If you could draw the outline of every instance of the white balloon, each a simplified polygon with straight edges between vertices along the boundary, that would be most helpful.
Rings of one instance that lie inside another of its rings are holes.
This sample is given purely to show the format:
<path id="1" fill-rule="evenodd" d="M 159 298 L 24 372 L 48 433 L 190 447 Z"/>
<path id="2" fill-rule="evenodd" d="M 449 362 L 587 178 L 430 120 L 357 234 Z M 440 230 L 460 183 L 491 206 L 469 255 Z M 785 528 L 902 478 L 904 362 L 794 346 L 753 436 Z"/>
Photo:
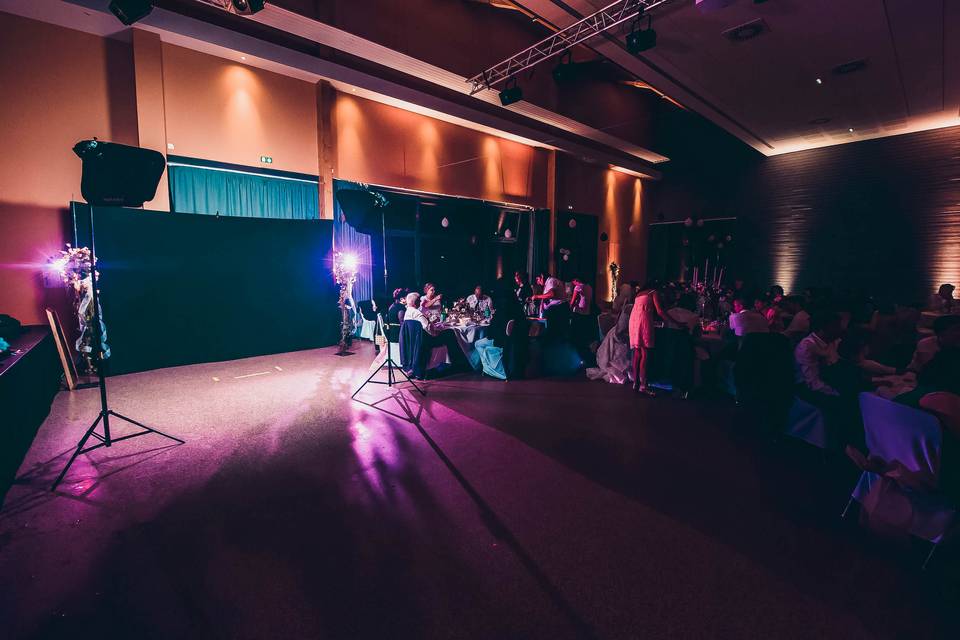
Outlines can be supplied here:
<path id="1" fill-rule="evenodd" d="M 507 228 L 504 232 L 504 237 L 508 239 L 512 237 L 512 230 L 508 229 Z"/>
<path id="2" fill-rule="evenodd" d="M 563 256 L 563 260 L 566 261 L 570 260 L 569 259 L 569 254 L 564 254 Z"/>
<path id="3" fill-rule="evenodd" d="M 441 225 L 444 229 L 445 228 L 449 227 L 450 221 L 449 223 L 449 218 L 445 217 L 441 219 Z"/>
<path id="4" fill-rule="evenodd" d="M 571 229 L 576 227 L 577 225 L 576 220 L 574 219 L 570 219 L 568 223 L 568 225 Z"/>
<path id="5" fill-rule="evenodd" d="M 636 225 L 631 224 L 628 228 L 628 232 L 633 233 L 636 229 Z"/>

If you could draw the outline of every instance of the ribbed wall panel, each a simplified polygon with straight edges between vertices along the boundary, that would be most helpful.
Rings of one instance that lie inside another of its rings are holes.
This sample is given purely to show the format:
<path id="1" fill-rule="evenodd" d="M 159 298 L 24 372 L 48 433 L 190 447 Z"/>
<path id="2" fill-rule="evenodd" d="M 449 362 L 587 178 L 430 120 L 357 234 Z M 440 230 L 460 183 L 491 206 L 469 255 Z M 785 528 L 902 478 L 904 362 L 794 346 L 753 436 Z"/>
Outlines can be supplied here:
<path id="1" fill-rule="evenodd" d="M 893 300 L 923 300 L 940 282 L 960 283 L 960 127 L 956 127 L 765 158 L 747 168 L 733 198 L 725 204 L 741 219 L 738 263 L 748 280 L 760 285 L 776 282 L 795 290 L 812 285 L 828 285 L 839 291 L 848 287 Z"/>

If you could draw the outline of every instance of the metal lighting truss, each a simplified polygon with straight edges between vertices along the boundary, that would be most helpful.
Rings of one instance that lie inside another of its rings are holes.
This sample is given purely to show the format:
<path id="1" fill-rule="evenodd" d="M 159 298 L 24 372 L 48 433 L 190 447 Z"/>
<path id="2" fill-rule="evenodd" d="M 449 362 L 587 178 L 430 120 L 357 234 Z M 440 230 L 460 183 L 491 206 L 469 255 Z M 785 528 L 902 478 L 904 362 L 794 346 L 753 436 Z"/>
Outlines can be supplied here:
<path id="1" fill-rule="evenodd" d="M 517 74 L 573 47 L 597 35 L 632 19 L 642 11 L 650 10 L 671 0 L 619 0 L 578 21 L 467 80 L 473 86 L 469 95 L 473 95 L 485 88 L 490 88 L 509 79 Z"/>

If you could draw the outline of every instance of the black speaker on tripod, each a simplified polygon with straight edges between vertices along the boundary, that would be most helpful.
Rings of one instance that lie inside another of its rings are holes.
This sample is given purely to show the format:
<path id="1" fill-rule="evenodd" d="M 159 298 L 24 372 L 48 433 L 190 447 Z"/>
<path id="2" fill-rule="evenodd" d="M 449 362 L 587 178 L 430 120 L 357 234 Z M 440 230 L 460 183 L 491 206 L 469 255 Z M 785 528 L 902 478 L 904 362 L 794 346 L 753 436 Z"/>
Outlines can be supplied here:
<path id="1" fill-rule="evenodd" d="M 96 265 L 94 210 L 96 206 L 114 206 L 139 207 L 154 197 L 166 163 L 163 155 L 155 151 L 94 140 L 79 141 L 72 149 L 81 158 L 83 166 L 81 192 L 89 207 L 91 270 L 91 293 L 93 312 L 91 339 L 92 353 L 97 372 L 101 406 L 100 413 L 78 443 L 69 460 L 51 487 L 51 491 L 56 489 L 77 457 L 81 454 L 103 447 L 109 447 L 116 442 L 144 435 L 155 434 L 183 444 L 183 440 L 166 434 L 109 409 L 103 363 L 102 328 Z M 142 430 L 115 438 L 111 433 L 110 417 L 133 424 Z M 97 433 L 96 428 L 102 421 L 103 433 Z M 91 437 L 96 441 L 95 445 L 85 446 Z"/>

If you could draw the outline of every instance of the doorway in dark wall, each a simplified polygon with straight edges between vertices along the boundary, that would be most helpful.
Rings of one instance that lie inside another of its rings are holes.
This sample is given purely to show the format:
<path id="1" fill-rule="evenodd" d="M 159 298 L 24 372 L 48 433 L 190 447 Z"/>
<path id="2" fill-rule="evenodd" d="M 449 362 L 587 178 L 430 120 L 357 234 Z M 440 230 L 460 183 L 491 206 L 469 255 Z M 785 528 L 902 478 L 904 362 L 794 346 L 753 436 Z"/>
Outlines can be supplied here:
<path id="1" fill-rule="evenodd" d="M 596 215 L 567 211 L 557 213 L 556 242 L 556 254 L 557 276 L 566 283 L 578 276 L 596 291 L 598 239 L 599 222 Z"/>

